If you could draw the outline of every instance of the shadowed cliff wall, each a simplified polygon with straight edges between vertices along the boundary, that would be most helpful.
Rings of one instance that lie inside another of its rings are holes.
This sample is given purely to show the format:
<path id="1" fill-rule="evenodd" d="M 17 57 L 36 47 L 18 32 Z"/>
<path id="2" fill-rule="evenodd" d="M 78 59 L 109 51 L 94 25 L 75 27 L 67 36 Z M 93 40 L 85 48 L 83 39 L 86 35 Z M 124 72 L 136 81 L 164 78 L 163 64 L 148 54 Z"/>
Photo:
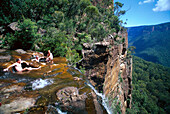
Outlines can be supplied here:
<path id="1" fill-rule="evenodd" d="M 85 73 L 88 78 L 93 86 L 98 89 L 99 92 L 103 92 L 108 99 L 108 105 L 114 110 L 113 112 L 117 111 L 115 109 L 124 113 L 125 113 L 126 109 L 131 107 L 131 101 L 132 81 L 132 58 L 128 58 L 127 53 L 128 43 L 127 32 L 123 32 L 121 33 L 112 35 L 108 38 L 103 40 L 102 42 L 98 42 L 92 45 L 93 44 L 84 44 L 84 48 L 82 51 L 84 55 L 84 59 L 82 62 L 82 64 L 85 69 Z M 117 35 L 120 37 L 115 37 Z"/>

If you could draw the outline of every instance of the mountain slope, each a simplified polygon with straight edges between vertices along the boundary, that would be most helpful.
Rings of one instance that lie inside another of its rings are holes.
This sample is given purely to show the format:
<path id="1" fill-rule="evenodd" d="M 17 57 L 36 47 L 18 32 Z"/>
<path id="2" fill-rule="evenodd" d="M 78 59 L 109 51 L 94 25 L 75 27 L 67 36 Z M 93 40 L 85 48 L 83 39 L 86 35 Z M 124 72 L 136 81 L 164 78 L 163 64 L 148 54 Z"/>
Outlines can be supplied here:
<path id="1" fill-rule="evenodd" d="M 136 54 L 135 55 L 144 59 L 148 61 L 152 61 L 152 62 L 161 64 L 165 66 L 169 66 L 170 68 L 170 22 L 166 23 L 165 23 L 157 25 L 144 26 L 134 27 L 129 27 L 128 30 L 129 46 L 133 46 L 132 45 L 136 47 L 136 51 L 135 49 Z"/>
<path id="2" fill-rule="evenodd" d="M 170 92 L 170 68 L 168 67 L 166 67 L 161 65 L 146 61 L 138 57 L 133 56 L 133 77 L 132 81 L 133 85 L 132 100 L 132 112 L 137 111 L 134 113 L 149 114 L 147 113 L 158 114 L 166 114 L 170 113 L 170 96 L 169 98 Z"/>

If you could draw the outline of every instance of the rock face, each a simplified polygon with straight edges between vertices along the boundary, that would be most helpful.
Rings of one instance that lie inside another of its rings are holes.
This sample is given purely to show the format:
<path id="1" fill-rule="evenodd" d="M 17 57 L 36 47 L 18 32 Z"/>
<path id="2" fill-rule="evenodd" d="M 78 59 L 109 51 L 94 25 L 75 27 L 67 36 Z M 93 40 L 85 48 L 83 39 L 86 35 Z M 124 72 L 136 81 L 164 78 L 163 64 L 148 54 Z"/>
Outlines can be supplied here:
<path id="1" fill-rule="evenodd" d="M 14 31 L 20 31 L 20 28 L 18 28 L 18 22 L 14 22 L 8 25 L 8 27 L 9 27 Z"/>
<path id="2" fill-rule="evenodd" d="M 11 55 L 9 55 L 7 54 L 5 49 L 0 49 L 0 54 L 1 52 L 0 57 L 0 62 L 6 62 L 11 60 Z"/>
<path id="3" fill-rule="evenodd" d="M 76 112 L 78 112 L 85 109 L 85 100 L 87 97 L 87 96 L 83 94 L 84 95 L 79 95 L 78 90 L 76 87 L 66 87 L 62 89 L 57 92 L 57 98 L 62 102 L 66 109 L 67 107 L 68 109 L 68 110 L 72 110 Z M 72 109 L 69 109 L 70 107 Z"/>
<path id="4" fill-rule="evenodd" d="M 14 100 L 14 101 L 9 104 L 2 105 L 0 108 L 0 111 L 2 114 L 6 114 L 18 111 L 25 110 L 28 108 L 32 107 L 33 106 L 34 106 L 36 100 L 33 98 L 26 98 L 18 97 L 18 98 Z"/>
<path id="5" fill-rule="evenodd" d="M 128 40 L 126 31 L 118 34 L 119 37 L 115 39 L 116 38 L 110 39 L 112 38 L 105 39 L 104 41 L 100 42 L 94 44 L 93 49 L 86 44 L 83 50 L 82 51 L 84 55 L 84 59 L 82 62 L 82 64 L 85 69 L 85 73 L 89 80 L 90 80 L 91 84 L 97 88 L 99 92 L 103 92 L 107 97 L 109 101 L 109 105 L 110 107 L 114 105 L 116 107 L 117 104 L 120 104 L 120 108 L 122 113 L 125 113 L 126 109 L 131 107 L 131 95 L 132 85 L 131 87 L 132 81 L 132 59 L 129 57 L 127 55 Z"/>
<path id="6" fill-rule="evenodd" d="M 11 58 L 11 56 L 9 55 L 5 56 L 0 56 L 0 62 L 9 61 Z"/>
<path id="7" fill-rule="evenodd" d="M 27 52 L 22 49 L 19 49 L 15 50 L 15 51 L 21 54 L 26 54 Z"/>

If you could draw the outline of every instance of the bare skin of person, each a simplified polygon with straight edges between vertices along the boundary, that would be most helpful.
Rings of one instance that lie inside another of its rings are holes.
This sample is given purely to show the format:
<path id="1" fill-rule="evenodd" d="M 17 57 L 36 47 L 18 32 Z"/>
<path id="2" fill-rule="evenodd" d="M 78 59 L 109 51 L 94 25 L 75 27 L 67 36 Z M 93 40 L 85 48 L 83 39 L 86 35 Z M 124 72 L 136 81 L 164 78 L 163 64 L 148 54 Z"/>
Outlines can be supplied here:
<path id="1" fill-rule="evenodd" d="M 40 59 L 45 57 L 42 57 L 36 56 L 35 59 L 30 60 L 33 61 L 40 62 Z"/>
<path id="2" fill-rule="evenodd" d="M 49 49 L 48 52 L 46 60 L 47 62 L 52 61 L 53 63 L 53 55 L 50 51 Z"/>
<path id="3" fill-rule="evenodd" d="M 25 64 L 29 65 L 29 63 L 25 61 L 23 61 L 20 59 L 16 59 L 16 62 L 11 65 L 2 71 L 8 71 L 9 69 L 10 68 L 14 66 L 17 72 L 29 71 L 33 70 L 37 70 L 41 68 L 42 67 L 37 68 L 33 68 L 29 67 L 23 68 L 22 67 L 21 63 L 27 63 Z"/>

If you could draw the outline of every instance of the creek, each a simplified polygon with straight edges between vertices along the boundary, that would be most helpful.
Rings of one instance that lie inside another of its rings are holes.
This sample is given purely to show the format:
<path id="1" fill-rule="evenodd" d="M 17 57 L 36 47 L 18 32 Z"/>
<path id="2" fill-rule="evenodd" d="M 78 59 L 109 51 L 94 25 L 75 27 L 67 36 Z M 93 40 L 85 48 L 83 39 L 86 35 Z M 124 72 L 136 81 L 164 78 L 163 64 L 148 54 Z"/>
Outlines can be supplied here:
<path id="1" fill-rule="evenodd" d="M 69 67 L 65 58 L 59 57 L 54 57 L 53 64 L 40 62 L 41 63 L 33 62 L 32 63 L 31 59 L 33 52 L 28 50 L 27 53 L 22 54 L 15 51 L 0 50 L 0 113 L 4 114 L 9 113 L 26 113 L 33 114 L 46 113 L 73 114 L 96 114 L 101 113 L 105 114 L 109 113 L 109 112 L 103 99 L 104 99 L 103 95 L 97 92 L 90 84 L 85 76 L 78 70 L 72 67 Z M 20 73 L 13 73 L 11 69 L 7 72 L 4 72 L 3 69 L 15 62 L 15 58 L 20 58 L 30 63 L 31 66 L 36 67 L 41 66 L 41 69 L 37 70 L 27 71 Z"/>

